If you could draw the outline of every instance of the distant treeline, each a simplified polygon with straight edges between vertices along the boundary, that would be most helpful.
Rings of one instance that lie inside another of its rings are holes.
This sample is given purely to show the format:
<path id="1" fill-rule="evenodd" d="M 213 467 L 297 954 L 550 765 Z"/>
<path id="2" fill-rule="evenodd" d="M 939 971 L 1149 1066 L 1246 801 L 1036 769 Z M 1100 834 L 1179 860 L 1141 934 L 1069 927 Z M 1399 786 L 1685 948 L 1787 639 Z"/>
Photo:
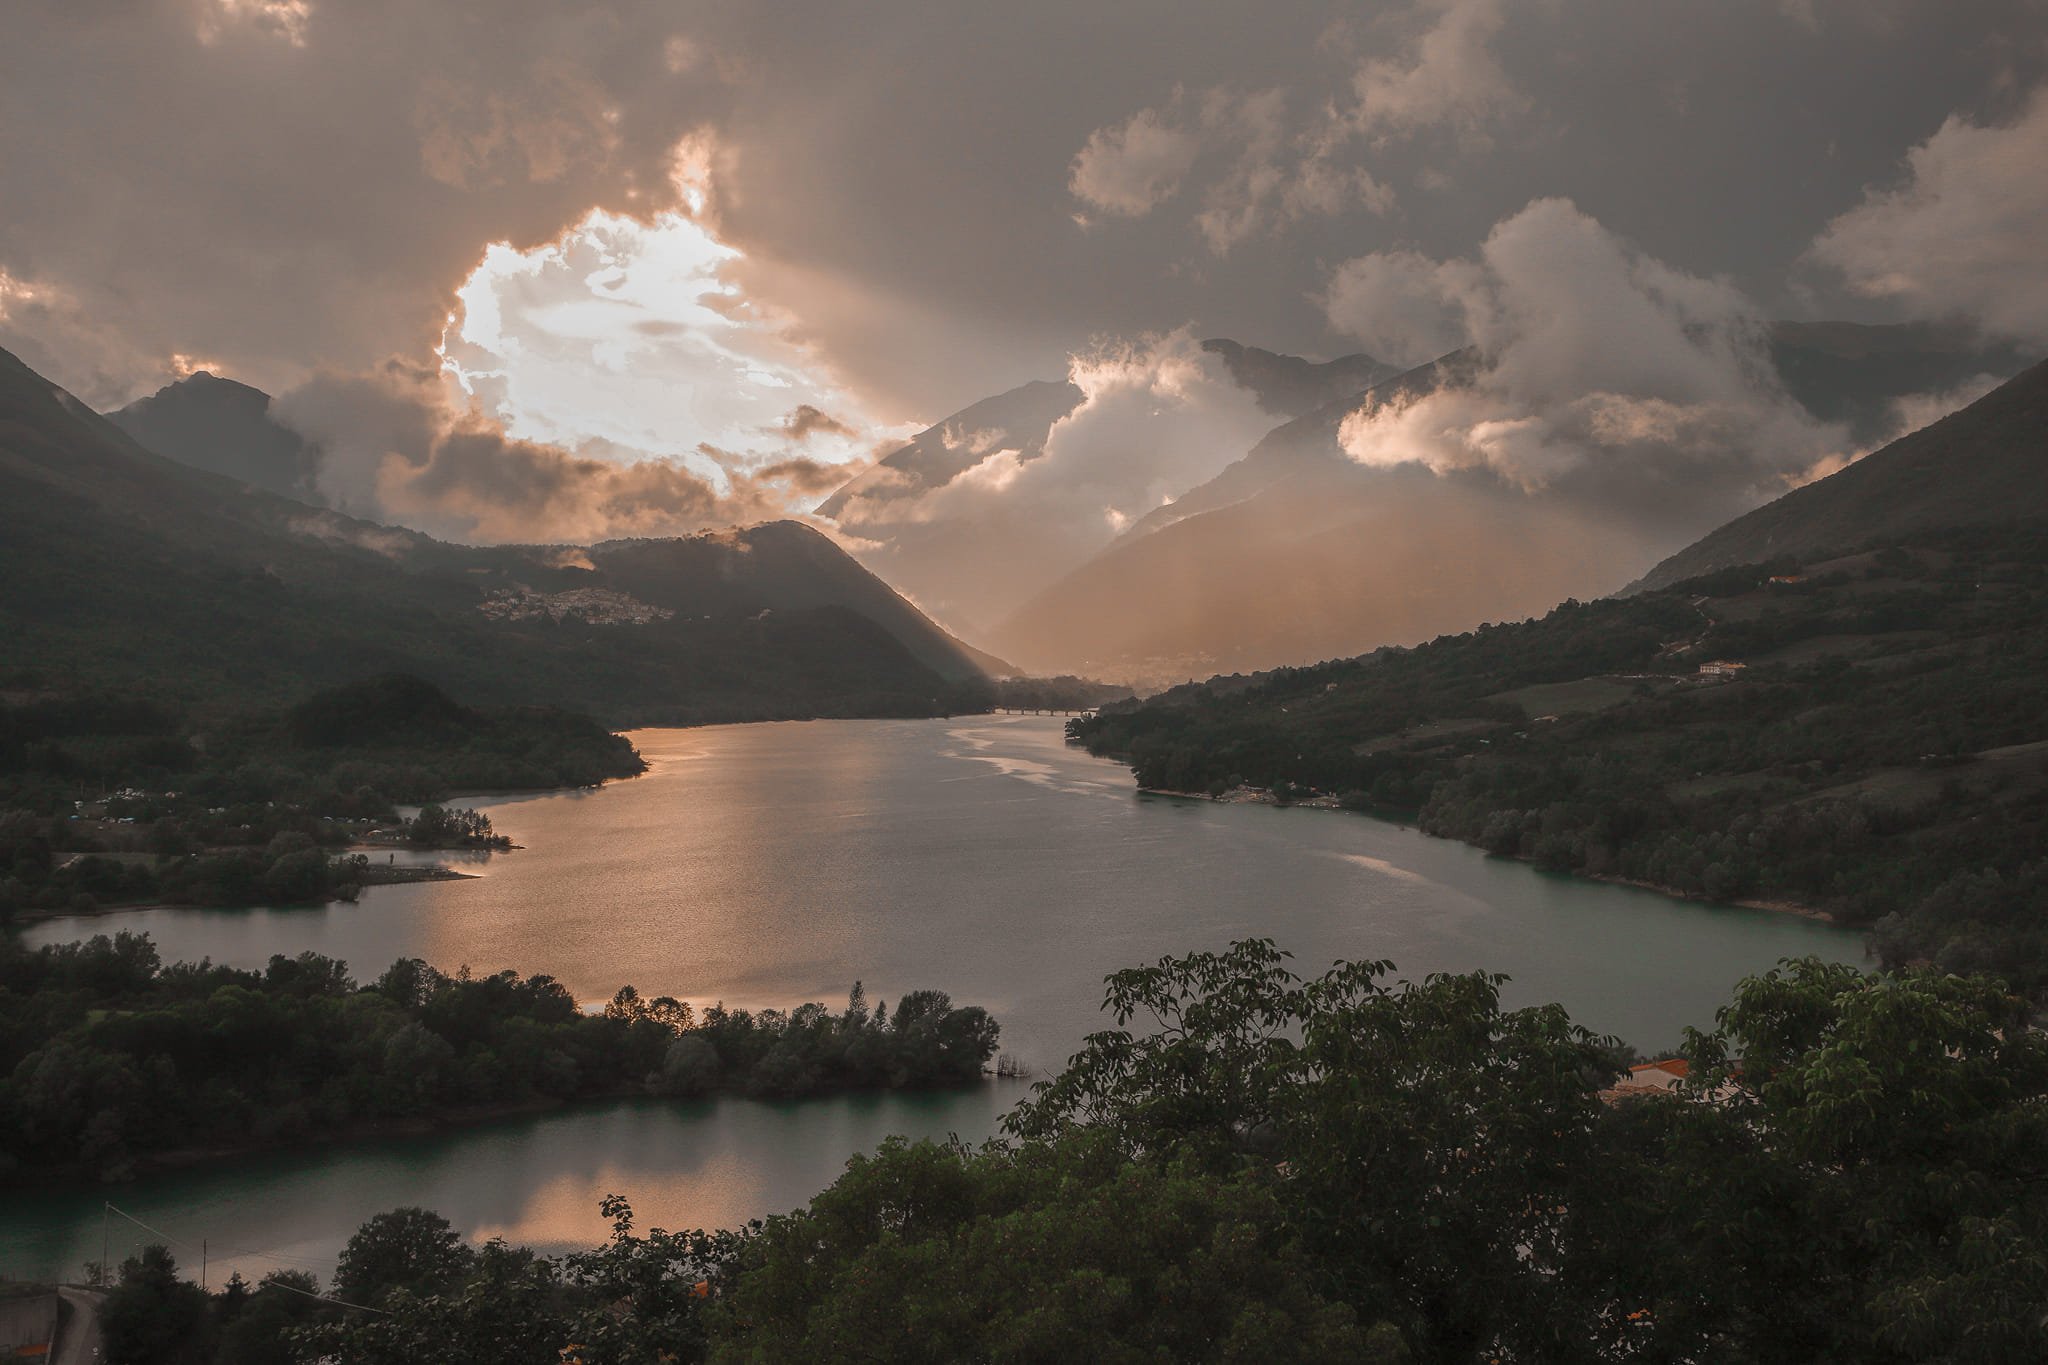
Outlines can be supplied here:
<path id="1" fill-rule="evenodd" d="M 1101 682 L 1071 675 L 1044 678 L 1022 677 L 998 679 L 994 684 L 994 705 L 1001 708 L 1067 711 L 1091 709 L 1104 703 L 1130 698 L 1133 692 L 1128 686 Z"/>
<path id="2" fill-rule="evenodd" d="M 1610 1090 L 1621 1056 L 1553 1005 L 1503 1010 L 1498 975 L 1438 975 L 1395 985 L 1392 963 L 1348 963 L 1301 981 L 1269 942 L 1122 971 L 1109 980 L 1110 1026 L 1011 1118 L 1005 1139 L 981 1147 L 890 1141 L 796 1213 L 722 1232 L 640 1230 L 624 1198 L 603 1201 L 614 1234 L 603 1246 L 556 1260 L 495 1242 L 469 1247 L 443 1218 L 415 1207 L 378 1214 L 350 1239 L 330 1285 L 294 1271 L 208 1297 L 157 1247 L 126 1264 L 102 1316 L 112 1356 L 167 1361 L 650 1365 L 705 1361 L 1182 1361 L 1480 1365 L 1484 1362 L 1686 1362 L 2016 1365 L 2048 1357 L 2048 1043 L 2000 983 L 1923 971 L 1880 977 L 1809 959 L 1741 983 L 1712 1033 L 1688 1036 L 1689 1082 L 1667 1090 Z"/>
<path id="3" fill-rule="evenodd" d="M 1126 758 L 1146 788 L 1218 793 L 1244 783 L 1288 798 L 1309 790 L 1552 869 L 1645 882 L 1697 897 L 1794 901 L 1873 928 L 1884 960 L 2002 973 L 2033 990 L 2048 986 L 2048 753 L 2013 747 L 2048 740 L 2048 540 L 2024 528 L 1962 532 L 1845 558 L 1819 572 L 1784 563 L 1723 571 L 1662 593 L 1563 605 L 1538 621 L 1496 626 L 1336 663 L 1187 687 L 1072 723 L 1069 731 L 1095 752 Z M 1732 678 L 1699 676 L 1702 663 L 1741 662 Z"/>
<path id="4" fill-rule="evenodd" d="M 366 806 L 366 796 L 385 803 L 436 801 L 451 792 L 589 785 L 645 770 L 629 742 L 586 717 L 547 708 L 476 709 L 462 705 L 426 680 L 385 674 L 315 694 L 289 709 L 210 720 L 119 692 L 66 696 L 34 689 L 16 691 L 21 700 L 0 704 L 0 805 L 46 812 L 68 809 L 75 799 L 125 788 L 176 792 L 210 806 L 320 798 L 341 813 Z"/>
<path id="5" fill-rule="evenodd" d="M 156 900 L 214 906 L 313 903 L 348 895 L 361 879 L 356 861 L 330 855 L 372 823 L 396 824 L 395 802 L 435 802 L 450 792 L 584 786 L 639 773 L 646 767 L 629 742 L 587 718 L 544 708 L 481 710 L 465 707 L 422 679 L 390 674 L 319 693 L 284 711 L 253 714 L 206 726 L 150 700 L 116 694 L 36 694 L 0 707 L 0 923 L 25 910 L 60 911 Z M 473 812 L 444 812 L 408 829 L 409 841 L 423 847 L 495 847 L 503 844 Z"/>
<path id="6" fill-rule="evenodd" d="M 790 1011 L 705 1008 L 622 989 L 601 1014 L 584 1014 L 565 988 L 547 976 L 448 976 L 416 960 L 400 960 L 372 985 L 357 985 L 341 962 L 311 954 L 274 958 L 262 973 L 200 963 L 164 965 L 146 936 L 127 934 L 29 951 L 0 936 L 0 1179 L 55 1171 L 114 1178 L 167 1153 L 306 1141 L 387 1120 L 448 1121 L 482 1108 L 635 1093 L 689 1095 L 718 1091 L 790 1097 L 837 1090 L 956 1084 L 976 1079 L 995 1051 L 999 1026 L 979 1007 L 955 1007 L 944 992 L 916 991 L 870 1008 L 858 983 L 841 1011 L 810 1003 Z"/>

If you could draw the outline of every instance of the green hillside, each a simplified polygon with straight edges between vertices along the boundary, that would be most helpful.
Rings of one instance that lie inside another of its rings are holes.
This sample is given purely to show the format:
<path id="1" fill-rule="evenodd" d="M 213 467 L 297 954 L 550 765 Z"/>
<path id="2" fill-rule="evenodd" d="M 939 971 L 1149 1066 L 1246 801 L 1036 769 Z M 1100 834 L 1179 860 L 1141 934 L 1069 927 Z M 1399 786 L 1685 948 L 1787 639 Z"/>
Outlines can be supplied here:
<path id="1" fill-rule="evenodd" d="M 1127 758 L 1144 787 L 1216 795 L 1241 784 L 1418 821 L 1425 830 L 1565 872 L 1636 881 L 1703 898 L 1798 903 L 1874 929 L 1884 958 L 2007 973 L 2036 989 L 2048 984 L 2048 613 L 2048 538 L 2031 522 L 1926 537 L 1854 555 L 1741 568 L 1625 599 L 1566 603 L 1539 620 L 1496 626 L 1336 663 L 1187 686 L 1073 724 L 1092 751 Z"/>

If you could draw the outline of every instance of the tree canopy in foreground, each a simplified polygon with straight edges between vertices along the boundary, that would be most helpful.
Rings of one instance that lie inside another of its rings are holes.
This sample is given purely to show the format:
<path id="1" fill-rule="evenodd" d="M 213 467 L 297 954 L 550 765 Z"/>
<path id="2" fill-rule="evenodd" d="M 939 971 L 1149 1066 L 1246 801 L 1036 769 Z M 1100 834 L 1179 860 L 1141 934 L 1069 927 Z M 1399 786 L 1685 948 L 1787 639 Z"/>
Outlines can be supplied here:
<path id="1" fill-rule="evenodd" d="M 362 1310 L 241 1290 L 241 1316 L 271 1295 L 274 1353 L 221 1359 L 654 1362 L 687 1360 L 1588 1362 L 2037 1362 L 2048 1355 L 2048 1044 L 2003 984 L 1922 970 L 1872 975 L 1808 959 L 1743 982 L 1711 1031 L 1686 1037 L 1687 1081 L 1664 1092 L 1609 1090 L 1626 1056 L 1552 1006 L 1502 1010 L 1498 977 L 1475 973 L 1396 982 L 1387 963 L 1344 964 L 1303 981 L 1269 941 L 1252 941 L 1116 974 L 1105 1001 L 1115 1020 L 1010 1119 L 1006 1136 L 983 1147 L 890 1142 L 797 1212 L 724 1233 L 637 1232 L 624 1199 L 606 1202 L 615 1232 L 606 1246 L 554 1262 L 499 1245 L 465 1248 L 434 1215 L 407 1209 L 372 1220 L 349 1246 L 341 1295 Z M 121 1295 L 163 1294 L 161 1266 L 138 1264 Z"/>

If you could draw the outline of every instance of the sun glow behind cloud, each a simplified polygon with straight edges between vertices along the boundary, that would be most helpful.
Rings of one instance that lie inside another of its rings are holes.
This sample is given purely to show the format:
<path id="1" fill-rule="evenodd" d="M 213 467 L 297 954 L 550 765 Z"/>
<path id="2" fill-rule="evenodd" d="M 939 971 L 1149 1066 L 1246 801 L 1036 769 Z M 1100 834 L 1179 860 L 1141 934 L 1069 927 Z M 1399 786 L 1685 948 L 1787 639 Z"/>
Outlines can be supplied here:
<path id="1" fill-rule="evenodd" d="M 461 288 L 440 348 L 444 368 L 482 414 L 501 424 L 508 435 L 619 463 L 655 458 L 677 461 L 726 489 L 731 477 L 798 454 L 829 466 L 865 457 L 876 431 L 871 415 L 803 348 L 785 339 L 788 321 L 748 298 L 727 273 L 742 255 L 690 212 L 661 213 L 646 221 L 595 210 L 554 242 L 524 252 L 504 243 L 492 244 Z M 830 420 L 797 420 L 803 408 Z"/>

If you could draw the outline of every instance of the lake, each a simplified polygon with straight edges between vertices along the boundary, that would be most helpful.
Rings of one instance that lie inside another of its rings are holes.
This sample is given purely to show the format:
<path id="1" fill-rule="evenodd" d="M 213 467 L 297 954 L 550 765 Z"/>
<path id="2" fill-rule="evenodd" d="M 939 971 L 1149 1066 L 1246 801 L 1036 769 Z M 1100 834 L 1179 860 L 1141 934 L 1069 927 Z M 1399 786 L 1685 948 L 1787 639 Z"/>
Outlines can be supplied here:
<path id="1" fill-rule="evenodd" d="M 362 979 L 409 955 L 449 970 L 549 972 L 590 1005 L 629 982 L 645 994 L 750 1007 L 842 1002 L 856 978 L 876 1001 L 928 986 L 990 1009 L 1002 1024 L 1004 1049 L 1050 1072 L 1099 1026 L 1103 976 L 1119 968 L 1252 936 L 1273 937 L 1307 974 L 1340 959 L 1391 958 L 1402 976 L 1483 969 L 1509 973 L 1509 1005 L 1561 1000 L 1581 1023 L 1647 1048 L 1674 1045 L 1684 1024 L 1707 1025 L 1737 979 L 1793 955 L 1862 962 L 1862 936 L 1801 917 L 1683 902 L 1639 890 L 1562 878 L 1393 825 L 1343 813 L 1141 796 L 1124 768 L 1068 747 L 1054 717 L 978 717 L 961 720 L 809 722 L 634 732 L 650 772 L 592 791 L 467 799 L 523 848 L 460 862 L 476 879 L 374 888 L 358 904 L 286 910 L 150 910 L 40 923 L 23 935 L 37 944 L 129 929 L 150 933 L 167 961 L 203 957 L 249 967 L 308 949 L 347 960 Z M 775 1104 L 738 1100 L 610 1104 L 427 1138 L 253 1158 L 111 1188 L 16 1195 L 0 1213 L 0 1275 L 71 1275 L 102 1246 L 102 1197 L 171 1240 L 196 1269 L 203 1241 L 213 1278 L 293 1264 L 329 1276 L 337 1248 L 367 1215 L 408 1202 L 438 1209 L 468 1233 L 558 1250 L 602 1240 L 596 1201 L 612 1191 L 632 1198 L 645 1226 L 724 1226 L 800 1204 L 888 1133 L 981 1140 L 1026 1088 L 1003 1082 L 956 1094 L 864 1096 Z M 115 1258 L 157 1236 L 105 1214 Z"/>

